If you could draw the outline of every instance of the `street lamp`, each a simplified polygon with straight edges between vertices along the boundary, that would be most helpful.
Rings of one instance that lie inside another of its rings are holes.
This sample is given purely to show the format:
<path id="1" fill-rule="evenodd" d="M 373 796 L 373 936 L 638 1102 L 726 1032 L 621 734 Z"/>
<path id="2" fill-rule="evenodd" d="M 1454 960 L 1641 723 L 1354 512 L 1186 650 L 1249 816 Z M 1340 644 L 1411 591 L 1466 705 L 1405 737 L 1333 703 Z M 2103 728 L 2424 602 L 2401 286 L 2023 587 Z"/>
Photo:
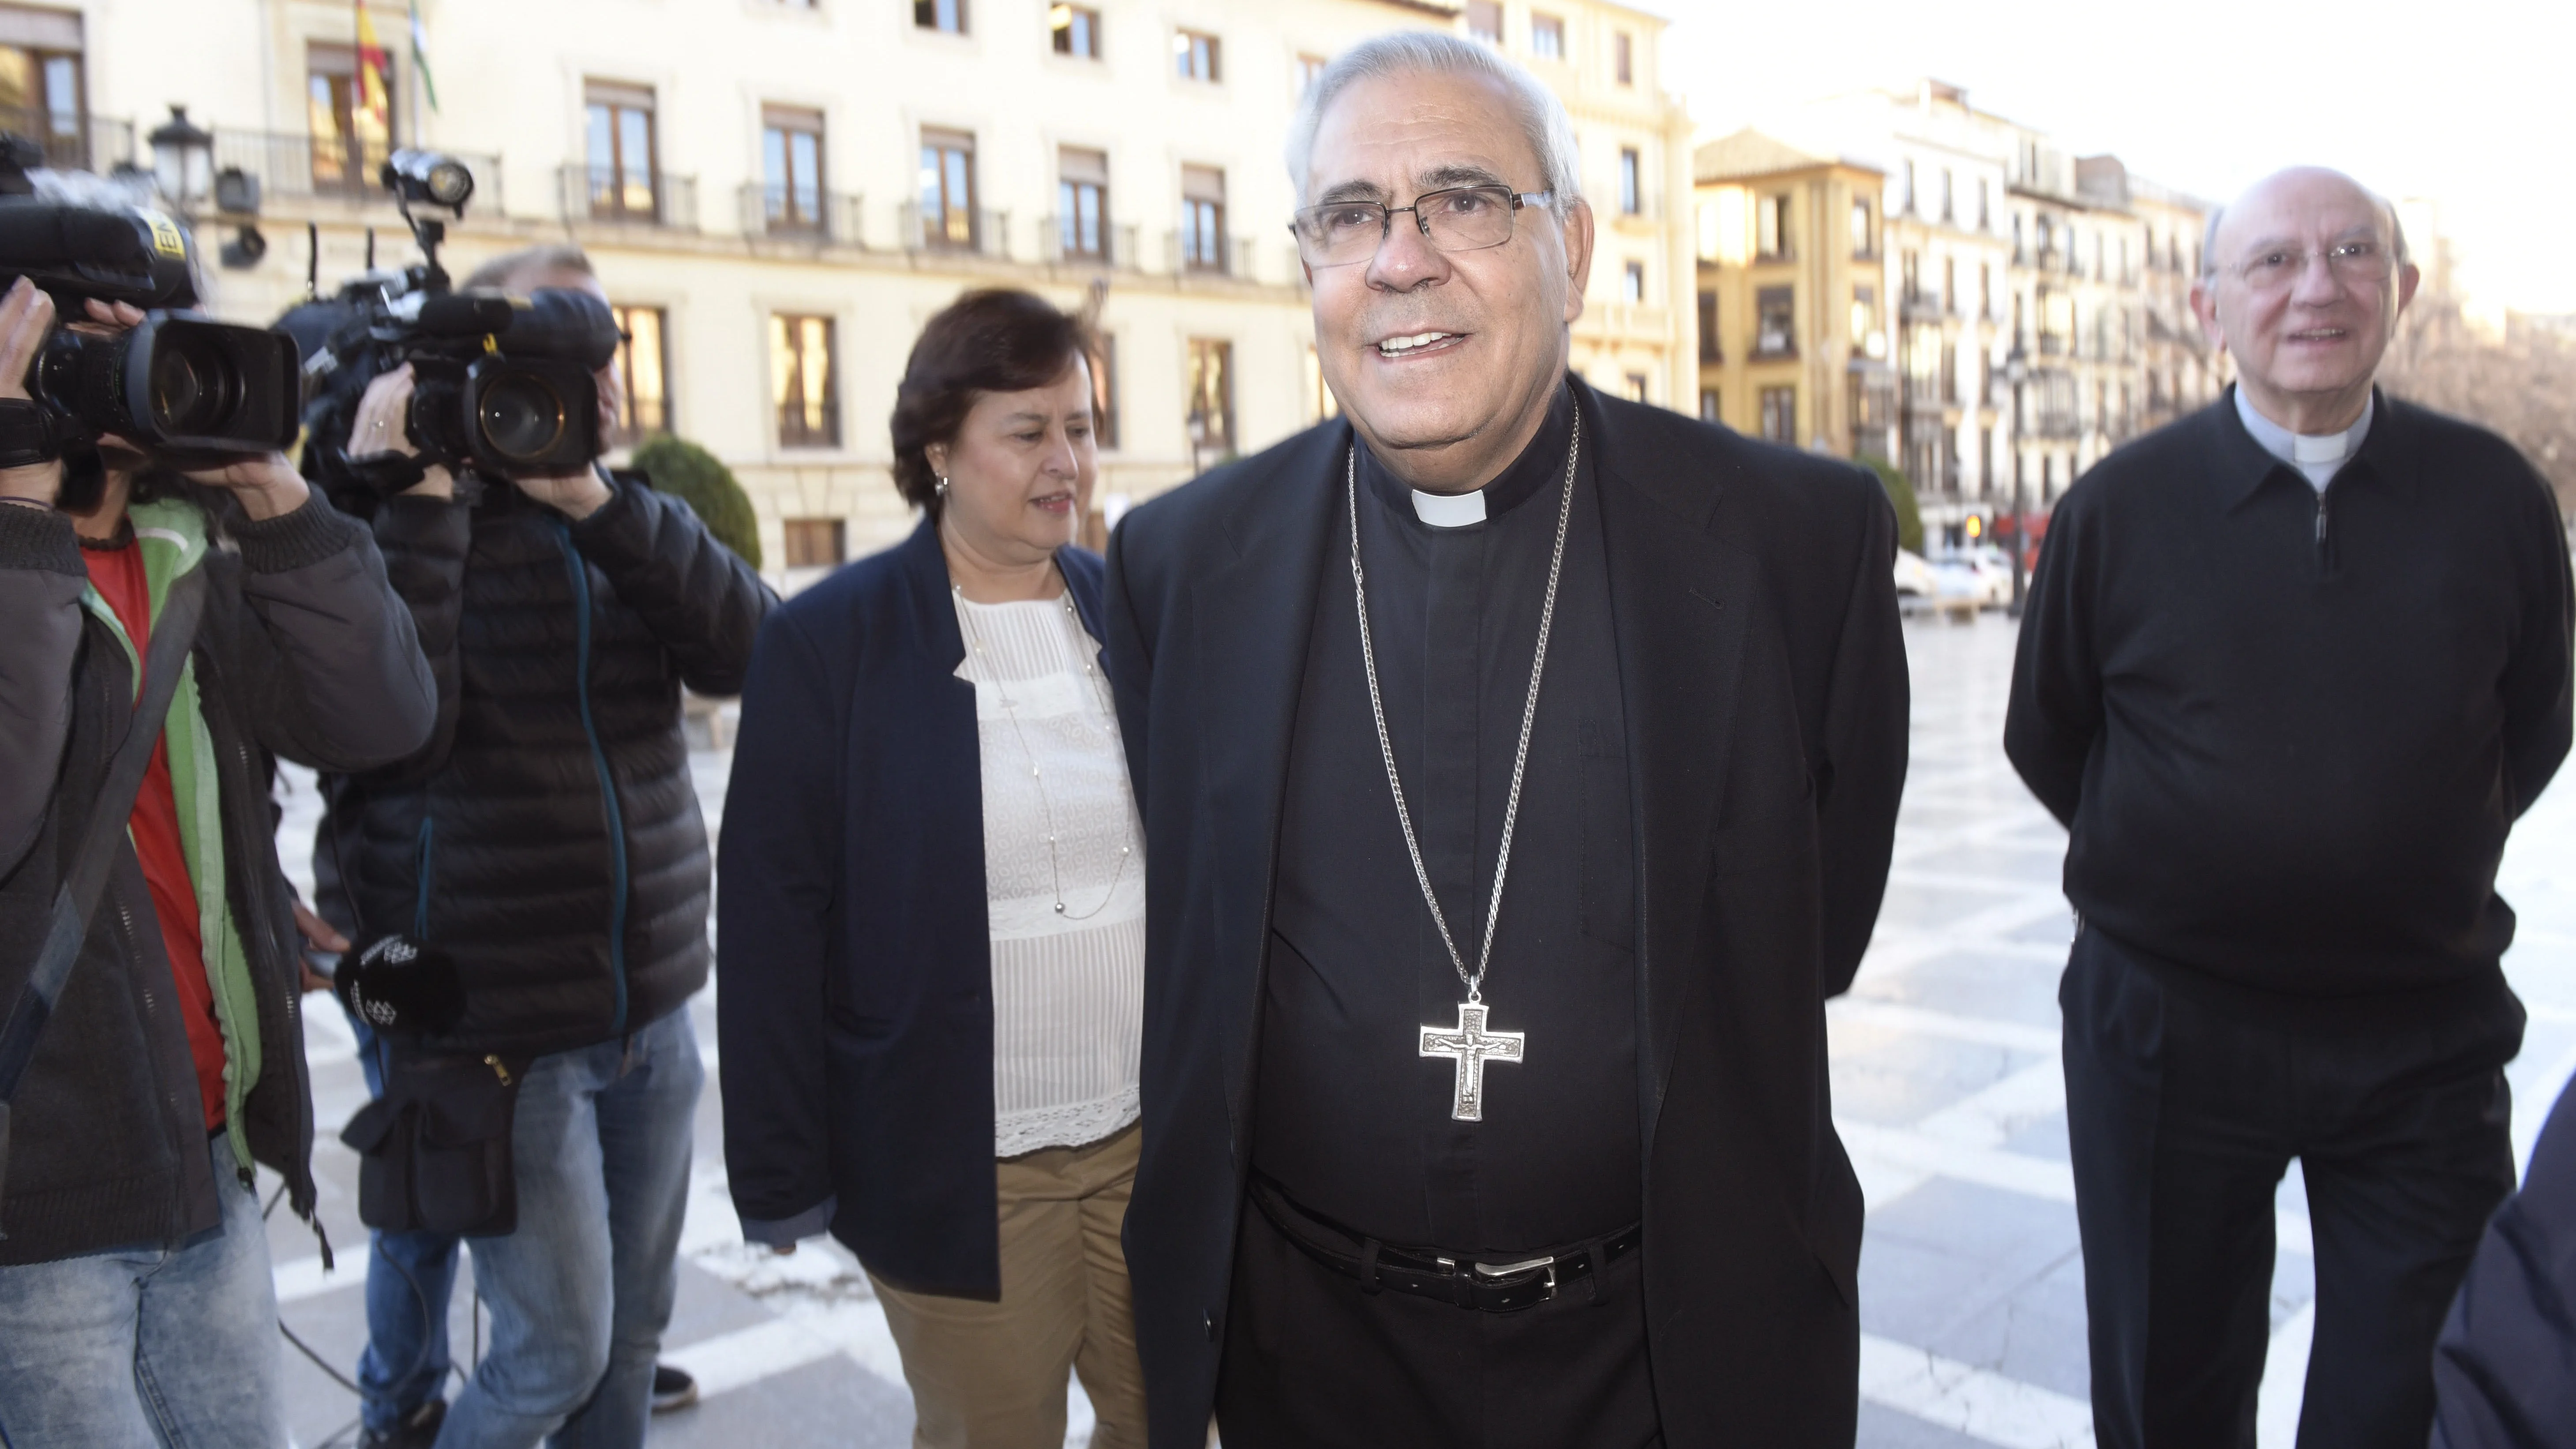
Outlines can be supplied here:
<path id="1" fill-rule="evenodd" d="M 204 203 L 213 193 L 213 135 L 188 120 L 184 106 L 172 104 L 170 119 L 150 133 L 148 140 L 153 152 L 155 183 L 164 197 L 184 211 Z"/>
<path id="2" fill-rule="evenodd" d="M 2012 391 L 2013 490 L 2012 495 L 2012 594 L 2008 615 L 2017 621 L 2023 615 L 2026 596 L 2026 532 L 2024 466 L 2024 386 L 2030 373 L 2024 349 L 2017 343 L 2007 355 L 2004 372 Z"/>

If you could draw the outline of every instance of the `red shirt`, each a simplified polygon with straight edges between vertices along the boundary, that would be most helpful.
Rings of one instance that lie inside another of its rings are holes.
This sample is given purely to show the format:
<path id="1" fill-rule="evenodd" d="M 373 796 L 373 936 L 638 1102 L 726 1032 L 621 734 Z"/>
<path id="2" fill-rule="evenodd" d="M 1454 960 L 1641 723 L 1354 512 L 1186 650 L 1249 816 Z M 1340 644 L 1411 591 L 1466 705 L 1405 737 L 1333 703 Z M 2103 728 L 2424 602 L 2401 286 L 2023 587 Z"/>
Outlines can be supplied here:
<path id="1" fill-rule="evenodd" d="M 209 1132 L 225 1123 L 225 1046 L 203 955 L 198 901 L 185 856 L 169 763 L 166 731 L 155 747 L 130 819 L 130 828 L 173 975 Z M 139 655 L 148 651 L 150 627 L 148 582 L 139 546 L 131 541 L 119 549 L 82 549 L 93 585 L 122 624 Z"/>

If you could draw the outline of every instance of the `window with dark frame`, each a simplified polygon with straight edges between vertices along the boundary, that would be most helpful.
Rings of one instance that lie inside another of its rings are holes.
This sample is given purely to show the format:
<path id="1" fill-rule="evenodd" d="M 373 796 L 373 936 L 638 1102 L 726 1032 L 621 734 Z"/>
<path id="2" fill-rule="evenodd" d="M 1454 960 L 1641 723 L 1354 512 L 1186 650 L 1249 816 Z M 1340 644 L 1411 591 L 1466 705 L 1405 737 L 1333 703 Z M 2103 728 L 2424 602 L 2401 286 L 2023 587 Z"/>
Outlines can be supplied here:
<path id="1" fill-rule="evenodd" d="M 82 16 L 72 12 L 5 6 L 0 9 L 9 23 L 10 43 L 0 45 L 0 128 L 36 140 L 44 152 L 45 164 L 56 169 L 90 169 L 93 164 L 88 145 Z"/>
<path id="2" fill-rule="evenodd" d="M 834 320 L 823 316 L 780 313 L 771 316 L 770 339 L 774 404 L 778 445 L 787 448 L 837 448 L 840 440 L 834 361 Z"/>
<path id="3" fill-rule="evenodd" d="M 1850 345 L 1857 351 L 1867 352 L 1871 335 L 1879 330 L 1875 290 L 1874 286 L 1863 284 L 1854 286 L 1850 317 Z"/>
<path id="4" fill-rule="evenodd" d="M 652 88 L 623 83 L 593 80 L 586 82 L 587 192 L 591 216 L 606 219 L 652 221 L 660 219 L 655 98 Z"/>
<path id="5" fill-rule="evenodd" d="M 1218 37 L 1202 32 L 1182 30 L 1176 32 L 1173 45 L 1178 76 L 1182 79 L 1214 83 L 1221 79 L 1221 43 Z"/>
<path id="6" fill-rule="evenodd" d="M 1956 257 L 1944 256 L 1942 260 L 1942 290 L 1940 300 L 1943 311 L 1958 311 L 1963 299 L 1959 292 L 1956 273 Z"/>
<path id="7" fill-rule="evenodd" d="M 975 138 L 971 133 L 924 126 L 920 144 L 920 209 L 923 244 L 936 249 L 971 250 L 977 245 Z"/>
<path id="8" fill-rule="evenodd" d="M 1622 301 L 1630 305 L 1641 305 L 1645 300 L 1645 286 L 1646 268 L 1642 261 L 1631 260 L 1624 263 L 1622 279 Z"/>
<path id="9" fill-rule="evenodd" d="M 354 46 L 311 41 L 307 47 L 307 121 L 311 147 L 311 184 L 316 193 L 362 196 L 375 195 L 378 172 L 392 151 L 393 75 L 386 75 L 386 110 L 381 116 L 365 103 Z"/>
<path id="10" fill-rule="evenodd" d="M 763 204 L 765 224 L 770 231 L 819 233 L 825 228 L 823 171 L 824 119 L 820 111 L 807 108 L 763 105 Z"/>
<path id="11" fill-rule="evenodd" d="M 1795 291 L 1791 286 L 1762 287 L 1756 293 L 1756 318 L 1754 354 L 1758 359 L 1796 356 Z"/>
<path id="12" fill-rule="evenodd" d="M 1498 0 L 1469 0 L 1466 12 L 1469 33 L 1472 38 L 1499 47 L 1503 40 L 1503 9 Z"/>
<path id="13" fill-rule="evenodd" d="M 1616 83 L 1625 86 L 1634 85 L 1633 46 L 1633 36 L 1622 30 L 1614 35 L 1614 74 Z"/>
<path id="14" fill-rule="evenodd" d="M 668 384 L 667 313 L 658 306 L 615 306 L 610 309 L 621 336 L 614 362 L 621 394 L 610 445 L 630 447 L 650 437 L 673 430 Z"/>
<path id="15" fill-rule="evenodd" d="M 1196 338 L 1188 339 L 1186 418 L 1189 442 L 1194 453 L 1222 458 L 1235 450 L 1235 438 L 1230 341 Z"/>
<path id="16" fill-rule="evenodd" d="M 950 34 L 963 35 L 968 31 L 968 0 L 914 0 L 913 8 L 915 23 L 918 28 Z"/>
<path id="17" fill-rule="evenodd" d="M 795 569 L 836 567 L 846 559 L 846 522 L 837 518 L 792 518 L 783 520 L 785 567 Z"/>
<path id="18" fill-rule="evenodd" d="M 1559 61 L 1566 59 L 1564 20 L 1557 16 L 1534 13 L 1531 20 L 1532 53 L 1538 58 Z"/>
<path id="19" fill-rule="evenodd" d="M 1099 60 L 1102 54 L 1100 11 L 1095 8 L 1059 3 L 1052 6 L 1048 12 L 1053 53 L 1082 59 Z"/>
<path id="20" fill-rule="evenodd" d="M 1850 221 L 1851 255 L 1857 259 L 1865 259 L 1875 255 L 1874 236 L 1870 201 L 1864 198 L 1855 198 L 1852 203 Z"/>
<path id="21" fill-rule="evenodd" d="M 1620 149 L 1618 178 L 1620 211 L 1626 215 L 1640 215 L 1643 209 L 1642 164 L 1641 152 L 1636 147 L 1624 147 Z"/>
<path id="22" fill-rule="evenodd" d="M 1719 333 L 1719 296 L 1714 290 L 1700 290 L 1697 295 L 1698 355 L 1702 362 L 1713 363 L 1722 361 L 1722 351 Z"/>
<path id="23" fill-rule="evenodd" d="M 1649 394 L 1650 379 L 1646 373 L 1627 373 L 1625 379 L 1625 395 L 1628 401 L 1643 404 L 1650 401 Z"/>
<path id="24" fill-rule="evenodd" d="M 1189 270 L 1205 272 L 1227 272 L 1225 176 L 1220 168 L 1186 165 L 1182 169 L 1182 208 L 1181 247 L 1184 264 Z"/>
<path id="25" fill-rule="evenodd" d="M 1721 397 L 1718 389 L 1703 389 L 1699 394 L 1699 417 L 1701 421 L 1711 424 L 1721 424 Z"/>
<path id="26" fill-rule="evenodd" d="M 1765 387 L 1760 390 L 1760 434 L 1765 440 L 1794 445 L 1796 429 L 1795 386 Z"/>
<path id="27" fill-rule="evenodd" d="M 1059 193 L 1058 240 L 1061 254 L 1067 258 L 1105 262 L 1109 260 L 1111 226 L 1107 201 L 1108 171 L 1105 151 L 1068 146 L 1059 148 Z"/>
<path id="28" fill-rule="evenodd" d="M 1757 256 L 1763 260 L 1787 259 L 1793 254 L 1792 197 L 1787 193 L 1775 193 L 1761 196 L 1757 202 Z"/>

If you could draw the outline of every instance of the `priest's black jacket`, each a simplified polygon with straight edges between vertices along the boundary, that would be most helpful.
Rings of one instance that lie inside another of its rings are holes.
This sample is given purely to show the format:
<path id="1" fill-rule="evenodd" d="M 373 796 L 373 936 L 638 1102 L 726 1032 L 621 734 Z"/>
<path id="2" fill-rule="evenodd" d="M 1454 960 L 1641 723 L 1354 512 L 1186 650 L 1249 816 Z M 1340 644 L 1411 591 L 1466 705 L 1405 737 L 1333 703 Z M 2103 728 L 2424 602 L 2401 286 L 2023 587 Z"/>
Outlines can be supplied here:
<path id="1" fill-rule="evenodd" d="M 1605 397 L 1573 381 L 1596 462 L 1636 819 L 1638 1078 L 1649 1356 L 1666 1446 L 1849 1446 L 1855 1436 L 1861 1191 L 1830 1121 L 1824 1002 L 1850 985 L 1883 893 L 1907 750 L 1908 679 L 1892 581 L 1894 514 L 1876 480 L 1851 465 L 1754 441 L 1667 411 Z M 1109 667 L 1146 829 L 1149 897 L 1142 1070 L 1143 1156 L 1124 1233 L 1156 1449 L 1201 1449 L 1211 1412 L 1252 1128 L 1248 1121 L 1282 791 L 1315 598 L 1324 569 L 1347 567 L 1346 542 L 1328 534 L 1352 430 L 1332 420 L 1143 505 L 1124 519 L 1109 547 Z"/>

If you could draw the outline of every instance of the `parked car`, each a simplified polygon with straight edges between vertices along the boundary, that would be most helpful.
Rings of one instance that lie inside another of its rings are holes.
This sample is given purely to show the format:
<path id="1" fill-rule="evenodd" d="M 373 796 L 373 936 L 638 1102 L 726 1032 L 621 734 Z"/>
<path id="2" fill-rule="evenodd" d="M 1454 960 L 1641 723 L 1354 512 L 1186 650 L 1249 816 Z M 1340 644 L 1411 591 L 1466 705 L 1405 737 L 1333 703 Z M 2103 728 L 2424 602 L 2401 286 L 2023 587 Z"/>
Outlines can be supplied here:
<path id="1" fill-rule="evenodd" d="M 1996 551 L 1980 550 L 1948 552 L 1928 561 L 1941 586 L 1938 592 L 1947 595 L 1968 597 L 1979 608 L 2001 608 L 2009 605 L 2012 593 L 2009 562 Z"/>
<path id="2" fill-rule="evenodd" d="M 1894 566 L 1894 586 L 1900 598 L 1928 599 L 1938 591 L 1938 578 L 1930 565 L 1921 555 L 1900 548 L 1896 555 Z"/>

